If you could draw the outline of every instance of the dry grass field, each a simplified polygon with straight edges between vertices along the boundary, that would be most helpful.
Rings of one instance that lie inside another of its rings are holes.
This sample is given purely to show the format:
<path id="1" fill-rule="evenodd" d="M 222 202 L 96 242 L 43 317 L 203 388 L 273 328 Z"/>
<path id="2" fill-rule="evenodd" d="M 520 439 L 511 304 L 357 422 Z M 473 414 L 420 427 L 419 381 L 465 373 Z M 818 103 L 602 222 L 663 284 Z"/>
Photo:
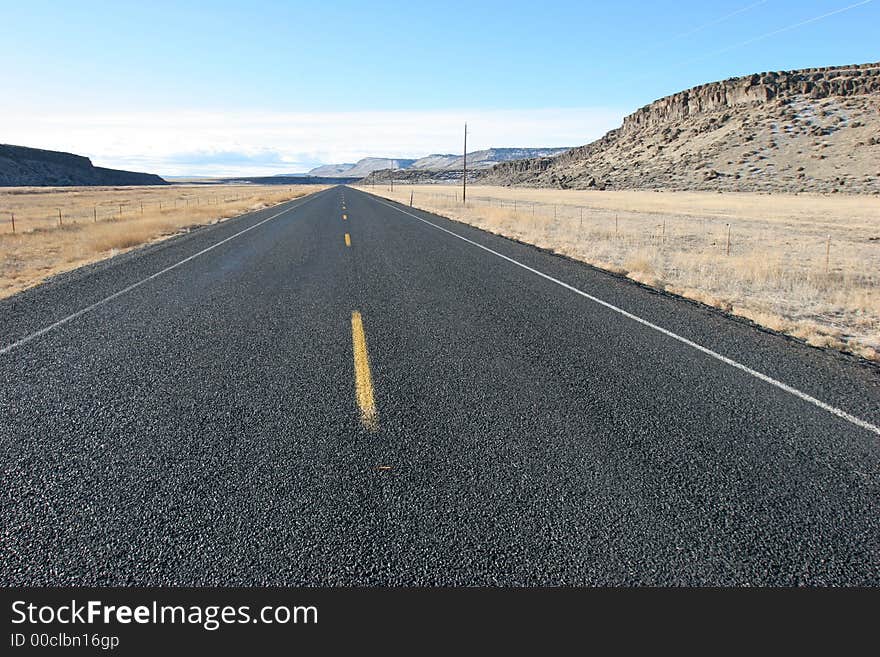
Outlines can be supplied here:
<path id="1" fill-rule="evenodd" d="M 194 226 L 212 223 L 302 196 L 324 188 L 316 186 L 198 185 L 175 185 L 150 187 L 124 187 L 0 188 L 0 297 L 5 297 L 38 283 L 55 274 L 112 256 L 139 245 L 168 237 Z"/>
<path id="2" fill-rule="evenodd" d="M 477 186 L 469 187 L 467 207 L 460 203 L 460 188 L 437 185 L 399 185 L 392 194 L 386 186 L 364 187 L 368 191 L 408 204 L 412 193 L 414 206 L 552 250 L 629 277 L 637 281 L 720 308 L 815 345 L 841 349 L 880 361 L 880 200 L 877 196 L 797 195 L 742 193 L 620 191 L 584 191 Z"/>

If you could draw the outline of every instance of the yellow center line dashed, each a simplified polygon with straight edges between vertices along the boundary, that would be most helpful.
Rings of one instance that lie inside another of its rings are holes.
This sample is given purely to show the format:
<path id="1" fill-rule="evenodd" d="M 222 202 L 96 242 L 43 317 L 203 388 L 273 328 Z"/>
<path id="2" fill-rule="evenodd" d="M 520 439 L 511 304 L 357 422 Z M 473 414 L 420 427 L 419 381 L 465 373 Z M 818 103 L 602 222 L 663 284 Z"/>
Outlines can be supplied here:
<path id="1" fill-rule="evenodd" d="M 372 431 L 376 430 L 378 423 L 378 415 L 375 402 L 373 386 L 363 322 L 360 312 L 355 310 L 351 316 L 355 380 L 355 389 L 357 402 L 360 410 L 362 424 L 368 429 Z"/>
<path id="2" fill-rule="evenodd" d="M 344 237 L 346 246 L 349 247 L 351 246 L 351 239 L 349 233 L 345 233 L 345 235 Z"/>

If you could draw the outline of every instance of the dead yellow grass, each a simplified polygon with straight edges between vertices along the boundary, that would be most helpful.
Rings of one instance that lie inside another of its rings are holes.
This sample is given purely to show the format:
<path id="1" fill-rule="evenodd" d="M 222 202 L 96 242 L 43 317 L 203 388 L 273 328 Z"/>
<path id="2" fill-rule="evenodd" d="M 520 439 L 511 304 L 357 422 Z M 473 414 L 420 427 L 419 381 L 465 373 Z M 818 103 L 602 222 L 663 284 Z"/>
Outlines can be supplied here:
<path id="1" fill-rule="evenodd" d="M 167 237 L 193 226 L 211 223 L 296 198 L 323 188 L 318 186 L 194 185 L 174 185 L 151 187 L 0 188 L 0 297 L 5 297 L 37 284 L 50 276 L 111 256 L 142 244 Z M 14 214 L 15 232 L 11 229 Z"/>
<path id="2" fill-rule="evenodd" d="M 874 360 L 880 350 L 880 198 L 873 196 L 775 195 L 735 193 L 623 191 L 588 191 L 470 186 L 467 206 L 462 206 L 458 188 L 436 185 L 400 186 L 391 193 L 387 187 L 366 187 L 368 191 L 408 204 L 412 193 L 415 206 L 497 233 L 532 243 L 744 317 L 766 327 L 798 337 L 811 344 L 843 349 Z"/>

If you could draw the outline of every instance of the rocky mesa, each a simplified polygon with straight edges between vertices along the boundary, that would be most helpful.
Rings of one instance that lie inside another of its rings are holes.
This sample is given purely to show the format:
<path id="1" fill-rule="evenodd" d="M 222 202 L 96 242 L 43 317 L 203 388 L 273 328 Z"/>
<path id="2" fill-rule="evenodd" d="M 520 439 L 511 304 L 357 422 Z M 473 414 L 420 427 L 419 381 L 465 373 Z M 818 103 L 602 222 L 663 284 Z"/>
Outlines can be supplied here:
<path id="1" fill-rule="evenodd" d="M 535 158 L 498 164 L 481 175 L 481 183 L 583 189 L 652 189 L 880 194 L 880 63 L 867 64 L 763 73 L 705 84 L 655 101 L 626 117 L 621 127 L 611 131 L 598 140 L 555 157 Z"/>
<path id="2" fill-rule="evenodd" d="M 157 175 L 97 167 L 86 157 L 64 152 L 52 151 L 19 146 L 0 144 L 0 186 L 68 186 L 117 185 L 124 186 L 147 185 L 164 185 L 166 181 Z"/>

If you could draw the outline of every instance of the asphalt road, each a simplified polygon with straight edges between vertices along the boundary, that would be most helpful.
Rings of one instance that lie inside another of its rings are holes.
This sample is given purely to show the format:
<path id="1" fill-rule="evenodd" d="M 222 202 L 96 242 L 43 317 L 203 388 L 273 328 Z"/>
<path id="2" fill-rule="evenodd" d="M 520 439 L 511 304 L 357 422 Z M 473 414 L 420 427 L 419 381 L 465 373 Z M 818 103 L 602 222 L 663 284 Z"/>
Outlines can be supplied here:
<path id="1" fill-rule="evenodd" d="M 803 345 L 572 261 L 349 188 L 335 187 L 314 196 L 207 228 L 85 268 L 0 303 L 0 501 L 3 518 L 0 582 L 5 585 L 676 584 L 880 584 L 880 371 L 861 362 Z"/>

